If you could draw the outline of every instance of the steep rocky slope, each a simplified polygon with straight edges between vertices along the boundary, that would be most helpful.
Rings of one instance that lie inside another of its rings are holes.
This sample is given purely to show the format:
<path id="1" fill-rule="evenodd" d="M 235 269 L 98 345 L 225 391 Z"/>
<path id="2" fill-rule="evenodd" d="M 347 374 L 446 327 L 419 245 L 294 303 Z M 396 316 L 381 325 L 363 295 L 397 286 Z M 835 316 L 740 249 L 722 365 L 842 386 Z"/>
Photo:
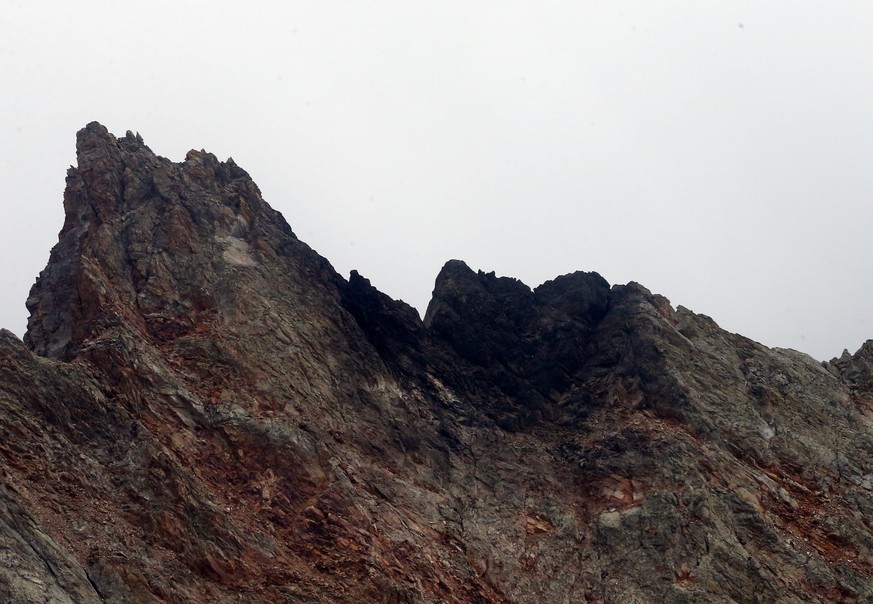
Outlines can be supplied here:
<path id="1" fill-rule="evenodd" d="M 77 134 L 78 166 L 68 171 L 63 231 L 27 302 L 31 315 L 24 343 L 5 330 L 0 340 L 0 602 L 257 602 L 520 603 L 547 602 L 873 602 L 873 344 L 824 365 L 798 352 L 765 348 L 634 284 L 610 287 L 596 272 L 567 274 L 532 290 L 517 280 L 474 271 L 452 260 L 441 271 L 424 321 L 406 304 L 392 300 L 355 272 L 348 281 L 296 237 L 281 215 L 268 206 L 245 171 L 206 152 L 191 151 L 181 164 L 154 155 L 137 135 L 116 138 L 94 122 Z"/>

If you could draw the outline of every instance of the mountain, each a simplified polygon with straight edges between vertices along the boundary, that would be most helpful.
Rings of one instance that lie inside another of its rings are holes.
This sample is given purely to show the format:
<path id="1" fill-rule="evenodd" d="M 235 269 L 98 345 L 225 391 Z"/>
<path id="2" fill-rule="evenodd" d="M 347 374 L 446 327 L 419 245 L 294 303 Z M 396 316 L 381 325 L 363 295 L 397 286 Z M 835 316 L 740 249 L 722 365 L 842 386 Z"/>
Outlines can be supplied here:
<path id="1" fill-rule="evenodd" d="M 792 350 L 768 349 L 633 283 L 611 286 L 596 273 L 573 272 L 531 289 L 520 281 L 473 270 L 457 259 L 442 267 L 424 321 L 413 308 L 380 292 L 356 272 L 347 281 L 296 235 L 241 167 L 202 151 L 190 151 L 180 164 L 155 155 L 137 134 L 117 138 L 95 122 L 77 133 L 78 165 L 68 171 L 60 238 L 26 302 L 31 315 L 23 342 L 5 330 L 0 340 L 0 601 L 53 603 L 264 602 L 302 603 L 873 602 L 873 341 L 826 364 Z"/>

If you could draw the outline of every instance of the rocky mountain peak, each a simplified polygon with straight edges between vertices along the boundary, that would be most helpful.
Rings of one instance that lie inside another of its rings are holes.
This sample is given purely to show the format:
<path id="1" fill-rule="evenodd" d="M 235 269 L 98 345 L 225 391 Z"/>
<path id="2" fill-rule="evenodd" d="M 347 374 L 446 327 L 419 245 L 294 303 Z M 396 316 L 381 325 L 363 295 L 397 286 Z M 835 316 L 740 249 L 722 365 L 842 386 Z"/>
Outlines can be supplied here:
<path id="1" fill-rule="evenodd" d="M 595 272 L 574 272 L 532 287 L 451 259 L 440 272 L 423 322 L 413 308 L 382 293 L 356 271 L 346 280 L 296 236 L 241 167 L 201 150 L 176 163 L 154 154 L 136 133 L 117 138 L 95 122 L 77 133 L 78 164 L 67 175 L 64 228 L 27 301 L 31 314 L 24 342 L 0 330 L 0 600 L 7 602 L 386 602 L 399 603 L 648 602 L 858 602 L 873 599 L 873 534 L 866 519 L 873 515 L 873 355 L 871 345 L 823 365 L 799 352 L 765 348 L 635 283 L 611 286 Z"/>
<path id="2" fill-rule="evenodd" d="M 220 284 L 234 282 L 233 275 L 247 270 L 262 276 L 273 258 L 286 256 L 292 249 L 309 250 L 297 240 L 282 217 L 263 202 L 259 190 L 247 173 L 230 160 L 222 162 L 206 151 L 189 151 L 184 162 L 176 163 L 155 155 L 136 134 L 117 139 L 95 121 L 77 134 L 78 166 L 69 170 L 64 198 L 66 221 L 48 265 L 35 284 L 27 303 L 31 314 L 25 340 L 38 354 L 67 359 L 73 358 L 84 341 L 119 323 L 135 329 L 144 337 L 165 338 L 195 327 L 196 317 L 207 316 L 227 321 L 239 310 L 228 307 L 227 300 L 235 287 L 215 291 Z"/>

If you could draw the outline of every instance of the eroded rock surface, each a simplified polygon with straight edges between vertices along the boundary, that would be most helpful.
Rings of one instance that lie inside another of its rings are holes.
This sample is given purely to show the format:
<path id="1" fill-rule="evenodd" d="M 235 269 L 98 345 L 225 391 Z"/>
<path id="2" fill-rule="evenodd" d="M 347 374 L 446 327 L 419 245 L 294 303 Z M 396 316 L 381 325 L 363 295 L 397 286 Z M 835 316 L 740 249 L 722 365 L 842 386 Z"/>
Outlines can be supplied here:
<path id="1" fill-rule="evenodd" d="M 633 283 L 611 287 L 596 273 L 574 272 L 532 289 L 516 280 L 474 271 L 458 260 L 447 262 L 423 322 L 412 308 L 379 292 L 355 272 L 347 282 L 296 236 L 280 214 L 269 207 L 246 172 L 203 151 L 191 151 L 181 164 L 154 155 L 137 134 L 116 138 L 94 122 L 77 136 L 78 166 L 68 172 L 61 237 L 27 302 L 31 315 L 24 343 L 5 331 L 0 336 L 0 599 L 11 602 L 345 602 L 433 603 L 634 602 L 873 602 L 873 364 L 870 345 L 823 365 L 795 351 L 768 349 Z"/>

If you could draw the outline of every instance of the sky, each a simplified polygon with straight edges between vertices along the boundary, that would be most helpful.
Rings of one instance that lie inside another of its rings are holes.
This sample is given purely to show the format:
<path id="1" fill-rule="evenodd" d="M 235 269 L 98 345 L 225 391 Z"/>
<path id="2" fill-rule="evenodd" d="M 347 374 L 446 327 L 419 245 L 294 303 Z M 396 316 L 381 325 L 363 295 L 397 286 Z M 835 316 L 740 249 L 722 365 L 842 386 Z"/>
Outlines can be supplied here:
<path id="1" fill-rule="evenodd" d="M 118 136 L 137 131 L 157 154 L 181 162 L 192 147 L 233 159 L 251 174 L 269 203 L 283 213 L 297 235 L 326 257 L 343 276 L 355 268 L 383 292 L 425 311 L 438 271 L 447 259 L 461 258 L 474 268 L 518 278 L 531 286 L 575 270 L 597 271 L 611 283 L 636 282 L 765 345 L 798 349 L 822 360 L 856 349 L 873 334 L 873 275 L 868 267 L 873 219 L 873 6 L 868 2 L 754 1 L 451 1 L 163 1 L 5 1 L 0 30 L 0 209 L 0 325 L 22 336 L 26 326 L 25 301 L 63 223 L 62 198 L 66 168 L 75 163 L 75 132 L 95 119 Z"/>

